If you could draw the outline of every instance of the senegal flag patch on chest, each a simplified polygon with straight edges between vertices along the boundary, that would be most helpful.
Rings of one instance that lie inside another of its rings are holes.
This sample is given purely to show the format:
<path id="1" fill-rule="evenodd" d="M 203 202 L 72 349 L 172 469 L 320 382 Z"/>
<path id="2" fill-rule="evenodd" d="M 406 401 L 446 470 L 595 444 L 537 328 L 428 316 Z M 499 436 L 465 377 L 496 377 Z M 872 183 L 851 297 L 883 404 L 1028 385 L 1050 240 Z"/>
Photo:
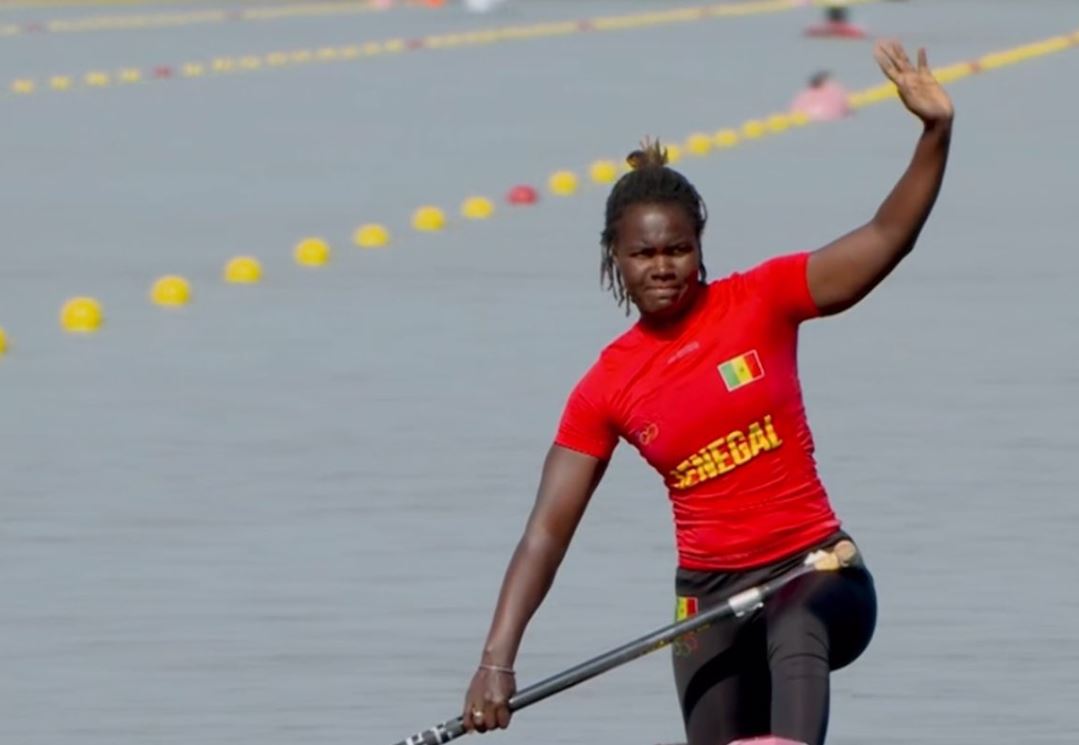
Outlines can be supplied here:
<path id="1" fill-rule="evenodd" d="M 721 363 L 718 368 L 720 374 L 728 391 L 733 391 L 764 377 L 764 371 L 755 349 Z"/>

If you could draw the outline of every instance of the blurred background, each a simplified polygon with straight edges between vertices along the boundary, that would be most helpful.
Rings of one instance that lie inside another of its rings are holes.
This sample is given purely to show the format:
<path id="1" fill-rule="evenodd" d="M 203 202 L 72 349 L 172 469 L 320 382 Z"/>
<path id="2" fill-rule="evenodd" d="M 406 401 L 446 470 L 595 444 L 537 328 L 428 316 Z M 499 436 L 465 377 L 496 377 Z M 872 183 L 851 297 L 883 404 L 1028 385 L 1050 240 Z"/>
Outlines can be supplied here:
<path id="1" fill-rule="evenodd" d="M 532 503 L 541 462 L 570 389 L 605 344 L 631 323 L 598 284 L 603 203 L 629 152 L 648 134 L 666 143 L 711 210 L 703 251 L 714 278 L 780 253 L 817 247 L 869 219 L 908 163 L 920 126 L 890 93 L 870 51 L 878 36 L 925 48 L 958 107 L 946 187 L 914 253 L 874 295 L 845 315 L 805 325 L 800 350 L 804 390 L 825 485 L 877 577 L 881 616 L 874 644 L 857 664 L 835 675 L 830 741 L 841 745 L 981 742 L 1074 743 L 1079 726 L 1079 592 L 1074 577 L 1079 305 L 1075 299 L 1075 186 L 1079 5 L 1071 0 L 919 0 L 828 4 L 785 0 L 507 0 L 499 2 L 16 0 L 0 3 L 0 118 L 4 239 L 0 251 L 0 742 L 13 745 L 386 744 L 459 713 L 505 566 Z M 668 622 L 673 614 L 674 531 L 660 478 L 622 444 L 520 653 L 522 686 Z M 497 743 L 672 742 L 682 737 L 668 654 L 659 652 L 521 713 Z"/>

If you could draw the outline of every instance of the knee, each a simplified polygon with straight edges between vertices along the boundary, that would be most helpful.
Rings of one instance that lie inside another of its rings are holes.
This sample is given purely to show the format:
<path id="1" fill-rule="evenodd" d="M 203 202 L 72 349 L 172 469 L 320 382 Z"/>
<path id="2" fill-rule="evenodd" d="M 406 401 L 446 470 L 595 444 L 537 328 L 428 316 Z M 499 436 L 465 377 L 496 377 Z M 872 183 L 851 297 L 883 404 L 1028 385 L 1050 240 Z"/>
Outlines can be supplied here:
<path id="1" fill-rule="evenodd" d="M 832 669 L 839 669 L 848 665 L 858 658 L 869 646 L 875 631 L 877 619 L 877 606 L 875 590 L 871 576 L 866 572 L 861 572 L 848 579 L 845 585 L 847 593 L 839 613 L 832 614 L 827 623 L 829 631 Z"/>
<path id="2" fill-rule="evenodd" d="M 812 576 L 791 589 L 789 594 L 781 598 L 769 620 L 769 645 L 776 645 L 776 653 L 811 654 L 826 659 L 832 670 L 840 669 L 857 659 L 869 645 L 875 629 L 877 612 L 876 596 L 871 574 L 861 569 L 847 572 Z"/>

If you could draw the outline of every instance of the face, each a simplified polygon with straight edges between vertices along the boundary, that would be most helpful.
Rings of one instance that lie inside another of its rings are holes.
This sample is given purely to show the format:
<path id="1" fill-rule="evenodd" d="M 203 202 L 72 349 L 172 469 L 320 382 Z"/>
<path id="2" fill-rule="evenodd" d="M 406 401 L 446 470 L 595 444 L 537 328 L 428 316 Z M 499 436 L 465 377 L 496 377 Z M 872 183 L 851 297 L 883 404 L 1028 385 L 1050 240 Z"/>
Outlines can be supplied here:
<path id="1" fill-rule="evenodd" d="M 636 204 L 625 210 L 617 226 L 614 258 L 629 296 L 639 309 L 643 317 L 666 319 L 676 317 L 691 305 L 699 289 L 700 247 L 693 222 L 682 206 L 670 204 Z"/>

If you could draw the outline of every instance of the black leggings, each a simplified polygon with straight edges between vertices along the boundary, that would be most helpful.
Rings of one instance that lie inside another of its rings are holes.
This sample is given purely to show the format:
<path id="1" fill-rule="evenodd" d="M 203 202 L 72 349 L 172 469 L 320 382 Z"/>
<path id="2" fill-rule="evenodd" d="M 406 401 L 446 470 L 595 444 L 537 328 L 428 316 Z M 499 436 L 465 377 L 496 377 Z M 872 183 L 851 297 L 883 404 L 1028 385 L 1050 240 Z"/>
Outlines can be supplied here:
<path id="1" fill-rule="evenodd" d="M 809 574 L 787 585 L 757 610 L 741 618 L 723 621 L 672 644 L 675 679 L 689 745 L 725 745 L 733 740 L 771 734 L 811 745 L 823 745 L 827 728 L 829 705 L 829 673 L 853 662 L 868 646 L 876 624 L 876 597 L 872 577 L 863 565 L 837 571 Z M 708 572 L 679 569 L 676 580 L 676 594 L 704 609 L 801 563 L 810 549 L 833 544 L 845 534 L 838 534 L 798 555 L 772 565 L 739 572 Z"/>

